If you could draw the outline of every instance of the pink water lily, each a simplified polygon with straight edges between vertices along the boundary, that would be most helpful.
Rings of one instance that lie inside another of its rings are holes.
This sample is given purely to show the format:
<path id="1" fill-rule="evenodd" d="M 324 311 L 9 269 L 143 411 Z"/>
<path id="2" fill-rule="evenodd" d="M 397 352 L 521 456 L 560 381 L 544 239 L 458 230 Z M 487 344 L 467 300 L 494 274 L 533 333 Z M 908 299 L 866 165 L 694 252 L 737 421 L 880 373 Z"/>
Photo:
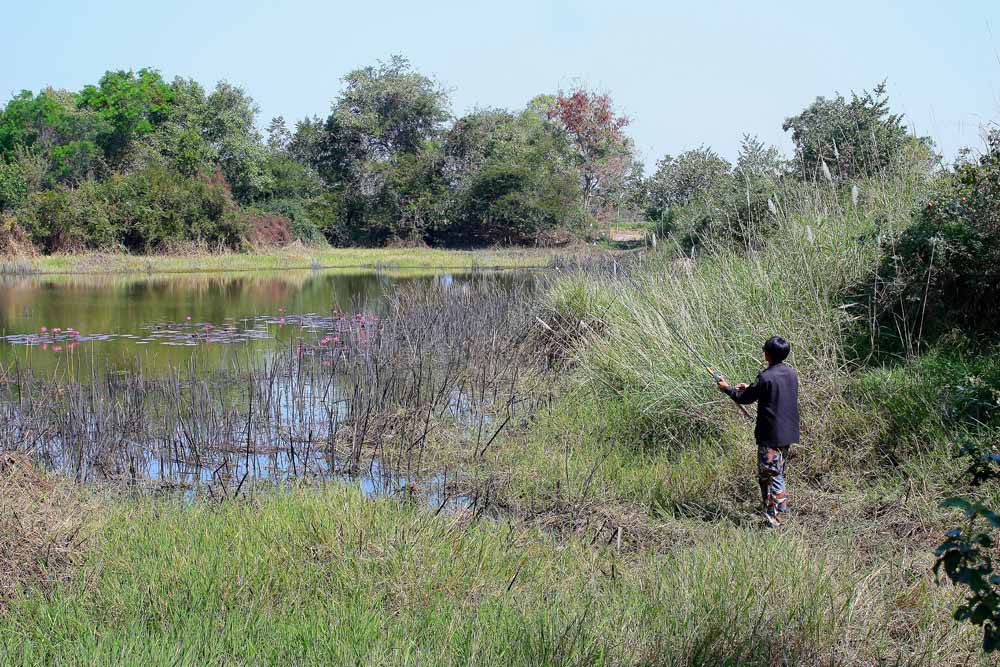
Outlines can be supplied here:
<path id="1" fill-rule="evenodd" d="M 47 327 L 43 326 L 41 327 L 40 328 L 40 333 L 43 333 L 41 334 L 47 333 L 48 329 Z"/>

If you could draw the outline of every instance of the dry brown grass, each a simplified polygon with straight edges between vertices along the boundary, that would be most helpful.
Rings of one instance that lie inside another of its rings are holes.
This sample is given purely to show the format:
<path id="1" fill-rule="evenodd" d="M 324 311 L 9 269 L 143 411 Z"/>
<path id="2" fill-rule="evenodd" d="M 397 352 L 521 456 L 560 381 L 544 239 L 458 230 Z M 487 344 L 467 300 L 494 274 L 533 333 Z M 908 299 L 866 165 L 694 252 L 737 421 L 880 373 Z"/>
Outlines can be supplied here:
<path id="1" fill-rule="evenodd" d="M 0 452 L 0 606 L 25 585 L 49 585 L 65 576 L 81 550 L 84 509 L 79 489 L 37 471 L 27 456 L 16 452 Z"/>

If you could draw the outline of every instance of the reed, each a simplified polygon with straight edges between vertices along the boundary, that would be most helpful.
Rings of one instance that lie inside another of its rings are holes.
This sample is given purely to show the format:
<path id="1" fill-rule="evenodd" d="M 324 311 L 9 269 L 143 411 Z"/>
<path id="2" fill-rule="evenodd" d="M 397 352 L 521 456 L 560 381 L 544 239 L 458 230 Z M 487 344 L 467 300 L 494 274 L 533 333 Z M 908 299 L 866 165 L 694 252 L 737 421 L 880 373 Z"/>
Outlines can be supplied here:
<path id="1" fill-rule="evenodd" d="M 189 366 L 161 375 L 147 375 L 141 366 L 111 367 L 89 366 L 89 376 L 39 377 L 29 366 L 6 369 L 0 408 L 0 450 L 26 452 L 45 466 L 81 481 L 117 481 L 136 486 L 165 483 L 226 494 L 247 490 L 258 480 L 280 481 L 299 476 L 377 475 L 390 491 L 436 472 L 448 459 L 445 452 L 426 452 L 446 443 L 450 457 L 472 462 L 484 456 L 502 431 L 537 409 L 544 382 L 543 357 L 534 351 L 531 285 L 527 282 L 478 278 L 462 284 L 394 287 L 386 296 L 381 317 L 359 304 L 359 314 L 335 313 L 308 321 L 317 333 L 266 356 L 238 358 L 230 367 L 208 373 L 201 370 L 195 356 Z"/>

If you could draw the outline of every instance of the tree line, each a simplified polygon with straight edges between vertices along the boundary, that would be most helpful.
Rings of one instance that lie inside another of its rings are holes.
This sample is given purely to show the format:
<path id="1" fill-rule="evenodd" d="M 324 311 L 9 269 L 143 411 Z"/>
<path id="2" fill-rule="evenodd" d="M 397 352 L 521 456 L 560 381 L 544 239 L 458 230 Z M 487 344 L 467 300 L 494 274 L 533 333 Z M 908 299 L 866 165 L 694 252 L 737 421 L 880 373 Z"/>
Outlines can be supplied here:
<path id="1" fill-rule="evenodd" d="M 9 248 L 19 245 L 49 252 L 109 248 L 148 253 L 191 241 L 222 249 L 295 242 L 347 245 L 425 244 L 448 247 L 560 243 L 612 217 L 645 218 L 663 233 L 688 240 L 723 229 L 736 235 L 757 217 L 763 219 L 773 190 L 783 181 L 815 179 L 821 172 L 839 180 L 890 167 L 913 141 L 899 117 L 889 111 L 884 85 L 860 96 L 823 98 L 784 123 L 797 148 L 792 160 L 748 135 L 735 165 L 727 162 L 706 146 L 660 160 L 655 173 L 646 178 L 627 130 L 629 119 L 617 111 L 608 95 L 580 88 L 536 96 L 521 110 L 479 109 L 453 119 L 446 90 L 438 82 L 416 71 L 403 56 L 348 73 L 327 117 L 311 116 L 289 125 L 282 117 L 273 118 L 262 133 L 255 124 L 259 108 L 244 89 L 222 81 L 209 91 L 192 79 L 165 80 L 157 70 L 109 71 L 96 83 L 74 92 L 49 88 L 14 95 L 0 113 L 0 236 Z"/>

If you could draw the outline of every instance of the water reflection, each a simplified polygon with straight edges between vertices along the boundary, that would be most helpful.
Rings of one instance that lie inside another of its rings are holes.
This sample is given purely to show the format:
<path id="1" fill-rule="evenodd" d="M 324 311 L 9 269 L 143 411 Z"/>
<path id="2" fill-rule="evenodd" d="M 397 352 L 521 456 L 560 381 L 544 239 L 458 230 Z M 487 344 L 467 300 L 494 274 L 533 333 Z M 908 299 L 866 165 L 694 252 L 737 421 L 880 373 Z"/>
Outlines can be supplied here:
<path id="1" fill-rule="evenodd" d="M 193 347 L 211 350 L 198 359 L 206 368 L 223 367 L 233 359 L 232 343 L 258 354 L 311 333 L 312 323 L 302 320 L 329 317 L 332 312 L 379 312 L 383 292 L 394 283 L 434 281 L 446 286 L 469 278 L 449 273 L 395 273 L 294 270 L 296 271 L 135 275 L 42 276 L 0 281 L 0 334 L 6 343 L 0 346 L 0 363 L 30 364 L 36 372 L 67 372 L 88 375 L 98 366 L 137 362 L 149 373 L 188 365 Z"/>

